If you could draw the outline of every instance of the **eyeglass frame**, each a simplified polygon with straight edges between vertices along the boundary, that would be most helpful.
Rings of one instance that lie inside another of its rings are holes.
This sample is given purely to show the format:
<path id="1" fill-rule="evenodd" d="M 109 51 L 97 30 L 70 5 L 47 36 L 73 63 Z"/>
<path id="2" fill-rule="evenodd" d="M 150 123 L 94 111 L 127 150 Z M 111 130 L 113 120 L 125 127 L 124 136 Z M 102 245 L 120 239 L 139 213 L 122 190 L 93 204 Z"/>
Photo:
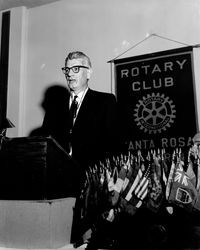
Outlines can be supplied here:
<path id="1" fill-rule="evenodd" d="M 62 67 L 61 69 L 63 73 L 63 74 L 68 75 L 70 72 L 70 70 L 74 71 L 72 72 L 76 74 L 79 73 L 80 69 L 80 68 L 84 68 L 89 69 L 89 67 L 88 66 L 80 65 L 75 65 L 71 67 Z M 78 68 L 78 71 L 77 72 L 73 70 L 75 69 L 73 68 Z M 68 69 L 68 72 L 65 70 Z"/>

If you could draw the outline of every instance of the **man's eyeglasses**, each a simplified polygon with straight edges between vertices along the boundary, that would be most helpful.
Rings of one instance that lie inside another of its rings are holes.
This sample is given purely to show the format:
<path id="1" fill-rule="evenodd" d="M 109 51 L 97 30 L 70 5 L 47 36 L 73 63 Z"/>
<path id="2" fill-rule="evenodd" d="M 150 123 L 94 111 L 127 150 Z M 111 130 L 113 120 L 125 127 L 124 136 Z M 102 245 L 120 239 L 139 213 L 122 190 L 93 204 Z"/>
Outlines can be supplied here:
<path id="1" fill-rule="evenodd" d="M 71 69 L 73 72 L 74 73 L 78 73 L 80 70 L 80 68 L 84 68 L 89 69 L 89 67 L 81 65 L 75 65 L 77 66 L 69 67 L 63 67 L 61 68 L 63 73 L 66 75 L 68 75 Z"/>

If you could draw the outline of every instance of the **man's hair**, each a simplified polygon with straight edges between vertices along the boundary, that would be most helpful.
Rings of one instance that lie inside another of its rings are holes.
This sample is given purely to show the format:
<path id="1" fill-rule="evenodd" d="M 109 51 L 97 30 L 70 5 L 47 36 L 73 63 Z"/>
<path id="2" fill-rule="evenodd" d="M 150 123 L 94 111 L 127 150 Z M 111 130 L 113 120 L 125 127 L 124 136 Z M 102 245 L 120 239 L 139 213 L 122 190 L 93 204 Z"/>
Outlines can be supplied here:
<path id="1" fill-rule="evenodd" d="M 90 68 L 92 67 L 90 59 L 87 55 L 82 52 L 78 51 L 73 51 L 75 52 L 70 52 L 68 55 L 65 60 L 65 64 L 66 64 L 68 60 L 76 59 L 80 59 L 80 58 L 87 62 L 87 63 Z"/>

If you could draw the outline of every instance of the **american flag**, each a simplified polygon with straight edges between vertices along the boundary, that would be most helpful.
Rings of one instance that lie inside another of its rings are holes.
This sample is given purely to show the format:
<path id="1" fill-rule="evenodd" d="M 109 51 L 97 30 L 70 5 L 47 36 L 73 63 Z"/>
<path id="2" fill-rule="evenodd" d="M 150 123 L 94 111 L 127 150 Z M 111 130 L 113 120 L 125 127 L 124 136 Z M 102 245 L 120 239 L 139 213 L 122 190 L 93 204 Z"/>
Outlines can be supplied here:
<path id="1" fill-rule="evenodd" d="M 148 192 L 148 185 L 149 179 L 148 181 L 149 171 L 149 166 L 146 171 L 144 169 L 143 171 L 143 166 L 138 169 L 138 172 L 135 178 L 132 183 L 129 183 L 128 187 L 127 185 L 127 190 L 125 190 L 126 195 L 124 195 L 125 200 L 127 201 L 134 206 L 138 208 L 142 205 L 142 202 L 146 196 Z"/>

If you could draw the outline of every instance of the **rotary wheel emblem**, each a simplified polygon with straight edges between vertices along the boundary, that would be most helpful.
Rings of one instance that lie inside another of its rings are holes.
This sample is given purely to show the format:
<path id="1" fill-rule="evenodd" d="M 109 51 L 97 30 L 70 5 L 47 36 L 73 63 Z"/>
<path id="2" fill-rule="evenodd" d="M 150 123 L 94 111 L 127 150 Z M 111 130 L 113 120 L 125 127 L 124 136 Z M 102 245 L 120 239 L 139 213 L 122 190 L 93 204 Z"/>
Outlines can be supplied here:
<path id="1" fill-rule="evenodd" d="M 154 133 L 154 134 L 159 133 L 163 130 L 165 131 L 174 121 L 176 110 L 175 111 L 175 106 L 171 100 L 169 100 L 169 97 L 165 97 L 163 93 L 161 96 L 158 92 L 157 94 L 152 93 L 152 95 L 148 95 L 141 100 L 139 100 L 139 102 L 134 110 L 135 111 L 134 115 L 135 119 L 133 119 L 137 122 L 137 126 L 142 130 L 147 133 L 148 132 L 149 134 Z"/>

